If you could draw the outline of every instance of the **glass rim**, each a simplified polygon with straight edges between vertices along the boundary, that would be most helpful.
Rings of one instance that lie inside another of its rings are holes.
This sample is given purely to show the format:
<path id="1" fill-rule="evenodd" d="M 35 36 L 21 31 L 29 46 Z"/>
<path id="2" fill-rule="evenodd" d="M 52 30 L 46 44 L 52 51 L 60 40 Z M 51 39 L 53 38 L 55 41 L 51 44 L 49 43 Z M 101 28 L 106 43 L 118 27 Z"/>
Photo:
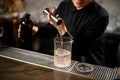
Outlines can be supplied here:
<path id="1" fill-rule="evenodd" d="M 62 37 L 64 40 L 66 38 L 68 40 L 64 41 L 63 42 L 63 43 L 67 43 L 71 42 L 72 44 L 73 40 L 73 39 L 69 37 Z M 60 42 L 60 37 L 55 37 L 54 40 L 56 42 Z"/>

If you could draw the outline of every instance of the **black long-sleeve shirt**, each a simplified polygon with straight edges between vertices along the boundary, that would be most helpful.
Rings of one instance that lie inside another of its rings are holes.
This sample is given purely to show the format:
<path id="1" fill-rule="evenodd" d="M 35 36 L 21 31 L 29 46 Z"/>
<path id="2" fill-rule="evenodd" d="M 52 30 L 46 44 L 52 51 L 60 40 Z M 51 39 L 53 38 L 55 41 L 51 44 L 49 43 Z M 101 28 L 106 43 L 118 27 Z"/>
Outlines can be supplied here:
<path id="1" fill-rule="evenodd" d="M 109 19 L 107 11 L 97 3 L 93 0 L 93 1 L 83 8 L 79 10 L 77 10 L 74 6 L 72 2 L 72 0 L 65 0 L 61 2 L 57 9 L 56 14 L 59 14 L 60 16 L 64 21 L 66 26 L 69 33 L 73 36 L 74 40 L 72 47 L 72 59 L 80 61 L 81 60 L 81 56 L 84 56 L 86 58 L 86 62 L 96 64 L 104 64 L 102 63 L 103 57 L 102 59 L 103 53 L 102 48 L 98 42 L 98 40 L 100 37 L 104 32 L 106 28 L 109 21 Z M 52 32 L 50 33 L 53 34 L 57 33 L 56 30 L 50 29 L 48 30 Z M 67 35 L 66 33 L 65 36 Z"/>

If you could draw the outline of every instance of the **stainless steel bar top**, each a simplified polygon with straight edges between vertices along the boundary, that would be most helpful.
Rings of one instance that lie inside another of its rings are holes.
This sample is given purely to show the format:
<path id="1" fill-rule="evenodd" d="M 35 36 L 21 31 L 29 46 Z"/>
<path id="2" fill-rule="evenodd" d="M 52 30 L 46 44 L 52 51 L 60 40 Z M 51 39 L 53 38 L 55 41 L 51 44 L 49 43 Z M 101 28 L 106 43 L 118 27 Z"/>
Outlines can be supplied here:
<path id="1" fill-rule="evenodd" d="M 112 80 L 117 79 L 117 68 L 110 68 L 102 66 L 94 65 L 92 66 L 94 66 L 94 70 L 92 72 L 88 73 L 82 73 L 78 71 L 76 71 L 75 66 L 80 63 L 80 62 L 72 60 L 71 66 L 64 68 L 59 68 L 55 66 L 54 65 L 53 60 L 53 56 L 40 53 L 26 50 L 21 49 L 12 47 L 7 47 L 3 49 L 0 49 L 0 57 L 2 57 L 18 61 L 34 65 L 43 67 L 52 69 L 60 71 L 69 73 L 74 74 L 79 76 L 80 75 L 92 78 L 95 78 L 97 80 Z"/>

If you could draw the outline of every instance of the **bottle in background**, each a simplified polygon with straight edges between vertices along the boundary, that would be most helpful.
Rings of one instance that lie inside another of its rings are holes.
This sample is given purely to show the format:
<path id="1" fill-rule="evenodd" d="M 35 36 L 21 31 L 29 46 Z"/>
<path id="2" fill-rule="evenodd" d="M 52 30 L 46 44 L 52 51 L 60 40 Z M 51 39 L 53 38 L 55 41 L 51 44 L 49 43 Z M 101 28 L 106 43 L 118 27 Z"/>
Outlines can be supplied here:
<path id="1" fill-rule="evenodd" d="M 21 29 L 20 34 L 20 47 L 24 49 L 31 50 L 32 48 L 32 33 L 33 23 L 31 19 L 30 18 L 30 14 L 26 13 L 28 14 L 25 14 L 23 18 L 21 20 L 21 25 L 20 29 L 21 27 L 20 31 Z"/>

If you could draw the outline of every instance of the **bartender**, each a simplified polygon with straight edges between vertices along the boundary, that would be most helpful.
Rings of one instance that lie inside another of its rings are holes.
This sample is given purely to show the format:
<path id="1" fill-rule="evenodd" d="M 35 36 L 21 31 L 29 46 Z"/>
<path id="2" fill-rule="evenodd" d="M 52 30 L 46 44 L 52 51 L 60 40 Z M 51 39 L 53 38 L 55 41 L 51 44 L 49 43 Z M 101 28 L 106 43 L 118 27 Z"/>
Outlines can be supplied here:
<path id="1" fill-rule="evenodd" d="M 71 35 L 74 41 L 72 45 L 72 59 L 75 60 L 93 64 L 101 65 L 105 65 L 104 52 L 101 42 L 101 37 L 105 30 L 109 22 L 109 18 L 108 13 L 104 8 L 95 1 L 93 0 L 63 0 L 56 9 L 54 8 L 47 16 L 49 23 L 44 27 L 38 29 L 34 27 L 34 31 L 38 32 L 36 34 L 41 38 L 53 38 L 57 35 L 55 34 L 59 34 L 62 36 L 67 36 Z M 62 19 L 62 23 L 58 26 L 53 20 L 51 17 L 51 14 L 56 15 L 56 17 L 58 17 Z"/>

